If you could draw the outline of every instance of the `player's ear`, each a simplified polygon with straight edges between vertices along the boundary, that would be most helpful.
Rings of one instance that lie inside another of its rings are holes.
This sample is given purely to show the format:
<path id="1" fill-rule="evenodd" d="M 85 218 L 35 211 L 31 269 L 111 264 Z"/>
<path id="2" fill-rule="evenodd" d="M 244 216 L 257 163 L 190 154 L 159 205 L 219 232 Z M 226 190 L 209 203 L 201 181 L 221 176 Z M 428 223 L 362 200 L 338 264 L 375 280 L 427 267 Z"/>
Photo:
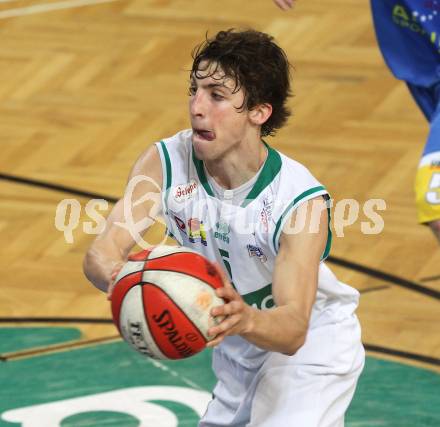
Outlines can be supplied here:
<path id="1" fill-rule="evenodd" d="M 261 126 L 262 125 L 268 120 L 272 113 L 272 105 L 267 103 L 263 103 L 265 104 L 261 104 L 257 105 L 249 111 L 249 117 L 251 121 L 253 124 Z"/>

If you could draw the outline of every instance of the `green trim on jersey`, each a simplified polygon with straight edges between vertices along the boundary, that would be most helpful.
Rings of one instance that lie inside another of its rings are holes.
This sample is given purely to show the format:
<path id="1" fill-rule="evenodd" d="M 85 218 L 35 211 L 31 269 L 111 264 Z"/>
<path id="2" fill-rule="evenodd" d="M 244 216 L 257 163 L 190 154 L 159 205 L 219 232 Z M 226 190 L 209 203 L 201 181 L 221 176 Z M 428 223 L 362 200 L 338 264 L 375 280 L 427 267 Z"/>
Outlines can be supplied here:
<path id="1" fill-rule="evenodd" d="M 270 184 L 280 171 L 282 164 L 281 156 L 278 152 L 270 147 L 267 143 L 263 141 L 268 151 L 268 155 L 262 170 L 258 177 L 258 178 L 253 187 L 241 205 L 241 207 L 245 207 L 253 200 Z M 192 158 L 200 181 L 208 195 L 214 197 L 214 193 L 209 183 L 205 173 L 203 162 L 197 158 L 193 148 L 192 151 Z"/>
<path id="2" fill-rule="evenodd" d="M 207 193 L 210 196 L 215 197 L 212 189 L 207 179 L 204 169 L 203 161 L 202 161 L 196 157 L 194 149 L 192 147 L 192 157 L 198 176 L 199 180 Z"/>
<path id="3" fill-rule="evenodd" d="M 285 217 L 297 207 L 299 203 L 305 199 L 309 199 L 311 195 L 320 192 L 325 191 L 325 187 L 321 186 L 317 186 L 305 191 L 298 196 L 289 204 L 280 217 L 276 224 L 273 239 L 273 246 L 276 253 L 278 253 L 279 243 L 279 238 L 282 230 L 281 225 L 283 224 Z M 325 255 L 326 257 L 330 251 L 329 240 L 331 241 L 331 233 L 329 233 L 325 250 L 322 258 L 323 260 Z M 330 212 L 328 209 L 328 215 Z"/>
<path id="4" fill-rule="evenodd" d="M 272 293 L 272 283 L 271 283 L 256 291 L 246 294 L 241 296 L 247 304 L 256 308 L 261 309 L 267 309 L 271 308 L 275 305 L 273 300 Z"/>
<path id="5" fill-rule="evenodd" d="M 234 287 L 235 289 L 235 285 L 233 283 L 233 279 L 231 266 L 228 260 L 229 260 L 229 252 L 220 248 L 218 248 L 220 255 L 226 268 L 228 272 L 230 277 L 231 283 Z"/>
<path id="6" fill-rule="evenodd" d="M 163 211 L 165 215 L 166 229 L 165 234 L 168 235 L 174 239 L 177 240 L 172 234 L 170 228 L 169 221 L 166 219 L 168 215 L 168 197 L 172 182 L 172 171 L 170 157 L 168 150 L 163 140 L 161 140 L 160 144 L 156 144 L 161 158 L 163 180 L 162 187 L 162 201 Z"/>
<path id="7" fill-rule="evenodd" d="M 321 259 L 322 261 L 326 259 L 328 256 L 330 252 L 332 241 L 331 220 L 330 201 L 330 197 L 329 195 L 327 200 L 326 198 L 327 207 L 328 219 L 328 233 L 326 246 L 324 250 L 324 252 Z"/>
<path id="8" fill-rule="evenodd" d="M 282 164 L 281 156 L 277 151 L 271 148 L 268 144 L 263 141 L 268 151 L 268 155 L 262 170 L 258 178 L 253 187 L 241 205 L 241 207 L 246 207 L 252 200 L 256 199 L 261 192 L 270 184 L 280 171 Z"/>
<path id="9" fill-rule="evenodd" d="M 164 142 L 160 140 L 160 145 L 162 149 L 165 161 L 165 172 L 164 176 L 166 179 L 164 184 L 165 190 L 167 190 L 171 187 L 172 177 L 172 173 L 170 157 L 168 151 Z"/>

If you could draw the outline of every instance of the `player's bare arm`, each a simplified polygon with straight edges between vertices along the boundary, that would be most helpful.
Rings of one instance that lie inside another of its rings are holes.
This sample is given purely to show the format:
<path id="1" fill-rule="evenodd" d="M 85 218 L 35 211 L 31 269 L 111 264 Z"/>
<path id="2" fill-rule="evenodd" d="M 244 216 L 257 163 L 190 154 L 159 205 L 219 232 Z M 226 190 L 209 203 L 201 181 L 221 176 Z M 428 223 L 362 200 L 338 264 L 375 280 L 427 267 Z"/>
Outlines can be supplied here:
<path id="1" fill-rule="evenodd" d="M 126 261 L 129 253 L 136 243 L 133 233 L 117 224 L 125 223 L 125 210 L 130 208 L 134 224 L 141 224 L 142 228 L 135 231 L 141 235 L 155 222 L 145 221 L 145 217 L 155 219 L 160 213 L 160 190 L 162 186 L 162 168 L 159 154 L 155 146 L 151 146 L 137 160 L 131 171 L 128 182 L 141 175 L 150 179 L 141 179 L 133 189 L 133 194 L 125 199 L 120 199 L 115 205 L 108 217 L 104 231 L 93 241 L 84 258 L 83 267 L 85 275 L 97 288 L 103 291 L 108 291 L 115 275 Z M 130 205 L 124 207 L 124 203 Z"/>
<path id="2" fill-rule="evenodd" d="M 263 349 L 289 354 L 294 354 L 304 343 L 309 323 L 312 307 L 315 301 L 317 289 L 319 264 L 326 245 L 328 233 L 328 217 L 325 200 L 320 197 L 312 200 L 308 204 L 314 208 L 308 210 L 306 224 L 301 232 L 293 233 L 288 231 L 294 229 L 296 217 L 296 211 L 292 216 L 285 227 L 280 240 L 280 249 L 276 259 L 273 277 L 272 291 L 277 308 L 262 311 L 247 305 L 242 298 L 235 290 L 223 273 L 225 287 L 216 291 L 217 295 L 229 301 L 225 306 L 215 307 L 212 311 L 212 316 L 229 316 L 217 326 L 210 329 L 210 334 L 217 335 L 216 339 L 210 342 L 208 346 L 214 346 L 218 344 L 228 335 L 239 335 Z M 319 226 L 317 220 L 316 213 L 319 217 Z M 312 229 L 316 223 L 317 229 Z"/>

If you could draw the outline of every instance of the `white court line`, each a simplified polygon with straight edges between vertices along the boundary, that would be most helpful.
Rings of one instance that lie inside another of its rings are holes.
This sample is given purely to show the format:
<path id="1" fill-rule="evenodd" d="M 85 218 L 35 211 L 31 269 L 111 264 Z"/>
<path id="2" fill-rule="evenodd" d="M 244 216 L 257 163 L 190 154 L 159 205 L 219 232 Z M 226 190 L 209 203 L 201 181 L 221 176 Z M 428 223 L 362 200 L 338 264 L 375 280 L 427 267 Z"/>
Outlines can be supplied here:
<path id="1" fill-rule="evenodd" d="M 170 368 L 165 365 L 158 360 L 150 358 L 146 359 L 151 363 L 157 368 L 169 373 L 173 376 L 180 379 L 181 380 L 191 388 L 193 388 L 197 390 L 206 391 L 208 391 L 191 380 L 182 375 Z"/>
<path id="2" fill-rule="evenodd" d="M 2 11 L 0 13 L 0 19 L 4 19 L 14 17 L 24 16 L 58 10 L 75 8 L 76 7 L 86 6 L 104 3 L 108 3 L 117 1 L 119 0 L 71 0 L 62 2 L 41 5 L 37 5 L 20 8 L 18 8 Z"/>

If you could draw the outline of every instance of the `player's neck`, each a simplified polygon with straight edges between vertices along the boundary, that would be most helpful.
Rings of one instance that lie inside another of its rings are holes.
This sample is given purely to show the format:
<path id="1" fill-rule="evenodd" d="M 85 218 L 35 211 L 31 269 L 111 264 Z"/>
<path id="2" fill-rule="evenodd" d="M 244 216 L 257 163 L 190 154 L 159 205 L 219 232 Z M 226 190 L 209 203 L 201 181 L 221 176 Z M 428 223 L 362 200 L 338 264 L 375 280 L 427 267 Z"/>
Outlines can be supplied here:
<path id="1" fill-rule="evenodd" d="M 205 167 L 212 178 L 222 187 L 226 189 L 233 189 L 238 187 L 250 180 L 255 176 L 265 161 L 267 156 L 267 149 L 263 142 L 250 145 L 244 144 L 240 144 L 240 148 L 227 153 L 223 158 L 204 162 Z"/>

